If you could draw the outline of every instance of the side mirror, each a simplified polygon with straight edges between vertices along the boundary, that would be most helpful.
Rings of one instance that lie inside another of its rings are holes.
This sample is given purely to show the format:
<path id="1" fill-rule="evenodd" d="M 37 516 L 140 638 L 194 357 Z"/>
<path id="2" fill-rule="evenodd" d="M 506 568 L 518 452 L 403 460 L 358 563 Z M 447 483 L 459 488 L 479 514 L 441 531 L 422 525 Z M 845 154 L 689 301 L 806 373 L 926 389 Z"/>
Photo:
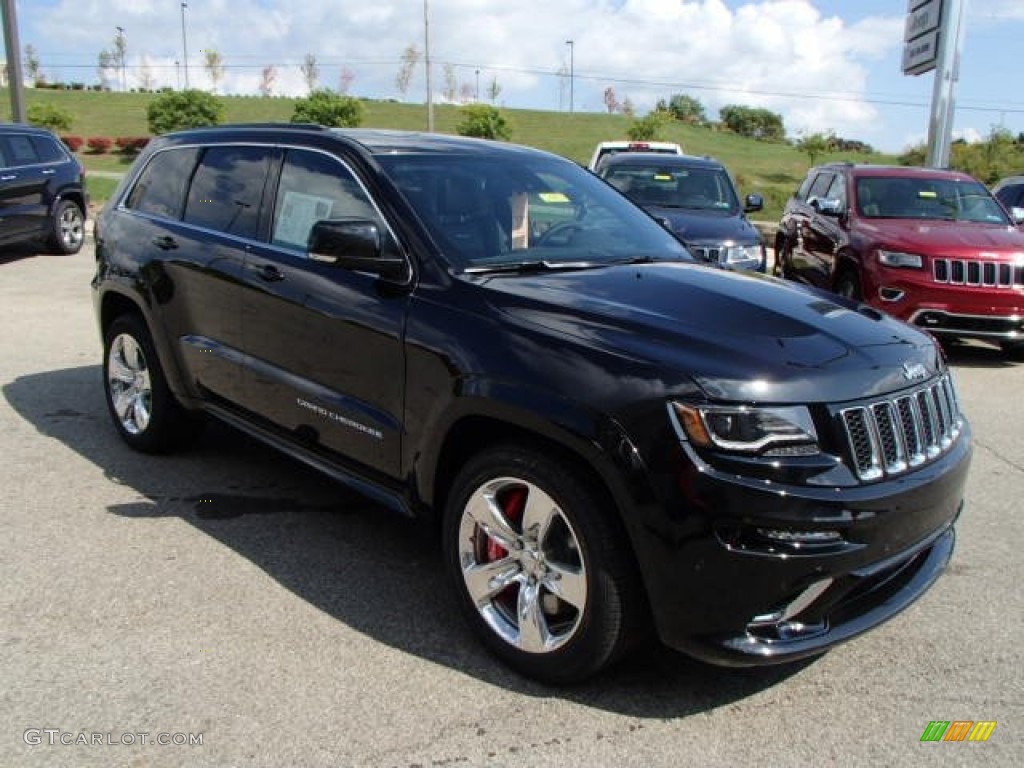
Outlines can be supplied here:
<path id="1" fill-rule="evenodd" d="M 317 220 L 312 229 L 309 240 L 309 259 L 316 261 L 331 264 L 350 270 L 375 274 L 385 279 L 402 281 L 408 278 L 408 268 L 406 260 L 402 256 L 385 254 L 379 229 L 376 223 L 369 220 L 355 219 Z"/>
<path id="2" fill-rule="evenodd" d="M 1018 207 L 1011 207 L 1009 212 L 1014 223 L 1018 226 L 1024 224 L 1024 208 Z"/>
<path id="3" fill-rule="evenodd" d="M 842 201 L 836 198 L 824 198 L 812 197 L 809 201 L 810 206 L 819 213 L 826 216 L 837 217 L 843 213 L 843 206 Z"/>
<path id="4" fill-rule="evenodd" d="M 763 197 L 759 194 L 748 194 L 744 201 L 744 212 L 748 213 L 760 211 L 764 208 L 764 202 Z"/>

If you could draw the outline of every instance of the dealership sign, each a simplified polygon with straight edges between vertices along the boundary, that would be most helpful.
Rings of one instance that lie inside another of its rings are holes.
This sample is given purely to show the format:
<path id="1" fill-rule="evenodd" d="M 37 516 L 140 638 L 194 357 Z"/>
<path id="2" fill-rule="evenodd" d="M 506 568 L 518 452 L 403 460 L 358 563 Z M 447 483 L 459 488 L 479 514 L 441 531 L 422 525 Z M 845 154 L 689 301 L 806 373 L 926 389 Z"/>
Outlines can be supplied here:
<path id="1" fill-rule="evenodd" d="M 905 26 L 902 70 L 905 75 L 919 75 L 935 69 L 939 45 L 944 18 L 943 14 L 945 3 L 941 0 L 909 0 Z"/>

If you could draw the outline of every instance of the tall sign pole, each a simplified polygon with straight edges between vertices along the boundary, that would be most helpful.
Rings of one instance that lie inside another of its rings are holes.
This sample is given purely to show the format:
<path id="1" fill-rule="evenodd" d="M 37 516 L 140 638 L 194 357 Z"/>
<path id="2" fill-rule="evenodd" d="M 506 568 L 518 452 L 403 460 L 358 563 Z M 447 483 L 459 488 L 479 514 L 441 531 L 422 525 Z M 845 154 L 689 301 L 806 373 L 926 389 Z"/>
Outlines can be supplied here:
<path id="1" fill-rule="evenodd" d="M 959 66 L 964 34 L 967 0 L 908 0 L 902 68 L 905 75 L 918 75 L 935 70 L 928 139 L 927 164 L 931 167 L 948 167 L 949 163 L 953 122 L 955 114 L 955 90 L 959 75 Z"/>
<path id="2" fill-rule="evenodd" d="M 424 0 L 424 33 L 426 92 L 427 103 L 428 125 L 427 129 L 429 133 L 434 133 L 434 109 L 432 87 L 432 80 L 430 50 L 429 17 L 429 13 L 428 0 Z"/>
<path id="3" fill-rule="evenodd" d="M 10 92 L 12 121 L 18 123 L 26 123 L 26 112 L 24 103 L 23 82 L 23 72 L 21 60 L 21 50 L 18 32 L 15 5 L 15 0 L 3 0 L 3 10 L 4 32 L 8 72 L 8 83 Z"/>

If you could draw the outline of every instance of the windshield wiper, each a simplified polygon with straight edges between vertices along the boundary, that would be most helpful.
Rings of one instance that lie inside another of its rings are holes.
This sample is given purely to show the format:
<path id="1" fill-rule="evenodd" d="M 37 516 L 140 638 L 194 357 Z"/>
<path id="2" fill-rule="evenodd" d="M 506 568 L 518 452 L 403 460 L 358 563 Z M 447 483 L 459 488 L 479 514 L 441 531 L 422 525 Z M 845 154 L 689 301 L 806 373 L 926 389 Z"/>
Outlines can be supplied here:
<path id="1" fill-rule="evenodd" d="M 462 273 L 469 274 L 515 273 L 520 274 L 577 270 L 601 268 L 609 266 L 609 262 L 586 261 L 563 261 L 525 260 L 521 261 L 474 265 L 464 269 Z"/>

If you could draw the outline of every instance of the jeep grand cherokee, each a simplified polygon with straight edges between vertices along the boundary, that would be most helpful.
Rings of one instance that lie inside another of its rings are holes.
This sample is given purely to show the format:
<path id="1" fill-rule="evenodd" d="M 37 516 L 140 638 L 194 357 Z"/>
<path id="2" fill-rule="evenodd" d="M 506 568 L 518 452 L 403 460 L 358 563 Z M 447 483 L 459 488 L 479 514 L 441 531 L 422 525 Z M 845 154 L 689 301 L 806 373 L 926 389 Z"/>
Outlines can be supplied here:
<path id="1" fill-rule="evenodd" d="M 579 680 L 603 668 L 653 628 L 665 643 L 706 660 L 731 666 L 781 662 L 817 654 L 890 618 L 925 592 L 950 559 L 970 455 L 969 431 L 941 350 L 929 335 L 872 309 L 828 294 L 695 263 L 680 242 L 634 204 L 576 163 L 539 151 L 496 142 L 388 131 L 238 126 L 176 133 L 151 142 L 98 219 L 94 301 L 104 345 L 103 377 L 112 423 L 129 446 L 152 453 L 179 446 L 196 431 L 199 414 L 214 416 L 367 493 L 393 509 L 435 522 L 454 589 L 470 625 L 495 655 L 522 672 L 548 682 Z"/>

